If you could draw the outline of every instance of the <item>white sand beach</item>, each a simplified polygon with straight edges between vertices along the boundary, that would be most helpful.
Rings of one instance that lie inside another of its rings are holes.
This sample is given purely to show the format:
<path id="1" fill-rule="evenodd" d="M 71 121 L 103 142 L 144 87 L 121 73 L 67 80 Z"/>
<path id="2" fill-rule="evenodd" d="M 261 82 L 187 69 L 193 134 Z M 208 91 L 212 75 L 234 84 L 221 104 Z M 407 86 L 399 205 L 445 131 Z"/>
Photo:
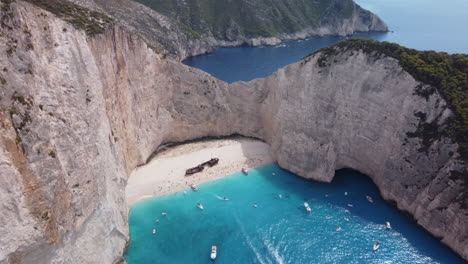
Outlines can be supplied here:
<path id="1" fill-rule="evenodd" d="M 141 200 L 149 198 L 179 191 L 189 188 L 191 184 L 199 184 L 215 180 L 227 175 L 238 172 L 243 168 L 252 168 L 271 163 L 275 161 L 271 154 L 270 147 L 262 141 L 241 137 L 235 138 L 203 141 L 185 144 L 169 148 L 155 155 L 152 160 L 145 165 L 137 168 L 130 175 L 126 189 L 126 194 L 127 202 L 129 206 Z M 185 174 L 186 169 L 196 166 L 211 159 L 212 158 L 219 158 L 219 163 L 213 167 L 206 167 L 202 172 L 186 177 Z"/>

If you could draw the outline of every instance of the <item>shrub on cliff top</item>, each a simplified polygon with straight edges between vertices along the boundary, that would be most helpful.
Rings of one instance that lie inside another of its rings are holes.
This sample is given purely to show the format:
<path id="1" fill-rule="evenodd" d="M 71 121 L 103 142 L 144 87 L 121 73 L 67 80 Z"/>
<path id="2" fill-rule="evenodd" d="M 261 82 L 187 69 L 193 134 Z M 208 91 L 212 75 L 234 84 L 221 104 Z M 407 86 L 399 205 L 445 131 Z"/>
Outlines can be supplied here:
<path id="1" fill-rule="evenodd" d="M 429 85 L 436 88 L 441 95 L 446 101 L 450 109 L 454 112 L 455 116 L 447 125 L 447 126 L 437 133 L 431 132 L 432 138 L 430 139 L 425 138 L 425 144 L 431 144 L 434 140 L 443 136 L 447 136 L 453 139 L 459 146 L 459 151 L 462 160 L 468 161 L 468 54 L 455 54 L 451 55 L 443 52 L 427 51 L 420 51 L 403 47 L 397 44 L 386 42 L 381 42 L 359 38 L 354 38 L 338 42 L 334 45 L 320 49 L 308 55 L 307 57 L 319 53 L 321 54 L 318 60 L 319 66 L 323 67 L 327 65 L 328 57 L 350 50 L 362 50 L 367 53 L 379 53 L 397 59 L 401 67 L 410 74 L 418 81 Z M 428 97 L 428 90 L 417 89 L 415 93 L 426 98 Z"/>
<path id="2" fill-rule="evenodd" d="M 65 0 L 24 0 L 52 13 L 70 23 L 77 29 L 85 30 L 88 35 L 92 35 L 99 34 L 103 33 L 112 21 L 112 19 L 105 14 L 90 10 Z"/>

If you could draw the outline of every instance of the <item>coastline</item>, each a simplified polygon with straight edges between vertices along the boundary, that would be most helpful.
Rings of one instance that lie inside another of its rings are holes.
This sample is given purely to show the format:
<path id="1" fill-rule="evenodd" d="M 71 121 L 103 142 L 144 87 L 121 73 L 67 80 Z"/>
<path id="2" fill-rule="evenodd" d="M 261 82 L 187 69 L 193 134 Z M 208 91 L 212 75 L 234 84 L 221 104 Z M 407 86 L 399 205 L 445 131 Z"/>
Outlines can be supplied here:
<path id="1" fill-rule="evenodd" d="M 261 166 L 275 161 L 272 155 L 269 145 L 259 140 L 237 137 L 239 138 L 208 140 L 184 144 L 169 148 L 157 154 L 145 165 L 136 168 L 130 175 L 125 191 L 127 204 L 130 206 L 140 201 L 151 198 L 180 191 L 189 188 L 191 184 L 200 184 L 216 180 L 233 173 L 239 172 L 243 168 L 252 168 Z M 213 167 L 206 167 L 202 172 L 189 176 L 185 177 L 185 170 L 207 161 L 212 158 L 219 158 L 219 163 Z"/>
<path id="2" fill-rule="evenodd" d="M 183 61 L 189 58 L 213 53 L 217 48 L 233 48 L 245 46 L 250 47 L 263 47 L 261 46 L 273 47 L 281 45 L 287 41 L 301 41 L 316 37 L 327 37 L 332 36 L 345 38 L 351 36 L 356 33 L 373 33 L 371 32 L 385 33 L 392 32 L 389 30 L 366 30 L 368 31 L 357 30 L 345 33 L 329 32 L 322 30 L 313 31 L 312 29 L 309 30 L 303 30 L 299 32 L 289 34 L 285 33 L 270 37 L 260 37 L 250 38 L 244 37 L 232 41 L 224 40 L 220 40 L 212 38 L 208 38 L 206 42 L 201 43 L 196 41 L 192 42 L 192 46 L 188 47 L 183 53 L 180 49 L 179 53 L 184 55 L 172 57 L 176 60 L 183 63 Z"/>

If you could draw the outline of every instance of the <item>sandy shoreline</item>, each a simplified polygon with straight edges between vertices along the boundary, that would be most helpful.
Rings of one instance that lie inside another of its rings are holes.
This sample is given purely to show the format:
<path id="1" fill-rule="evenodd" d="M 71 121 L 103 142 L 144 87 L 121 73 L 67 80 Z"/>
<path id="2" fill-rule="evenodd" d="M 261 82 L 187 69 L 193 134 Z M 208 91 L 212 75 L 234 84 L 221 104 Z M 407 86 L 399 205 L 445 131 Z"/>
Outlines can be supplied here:
<path id="1" fill-rule="evenodd" d="M 136 168 L 130 175 L 126 189 L 126 198 L 129 206 L 144 199 L 180 191 L 188 188 L 192 184 L 200 184 L 218 179 L 233 173 L 239 172 L 241 168 L 252 168 L 274 162 L 269 146 L 265 143 L 261 141 L 247 138 L 234 138 L 228 139 L 210 140 L 184 144 L 170 148 L 154 156 L 152 160 L 146 165 Z M 203 172 L 195 174 L 191 176 L 185 177 L 185 170 L 207 161 L 212 158 L 219 158 L 219 164 L 210 168 L 207 167 Z"/>

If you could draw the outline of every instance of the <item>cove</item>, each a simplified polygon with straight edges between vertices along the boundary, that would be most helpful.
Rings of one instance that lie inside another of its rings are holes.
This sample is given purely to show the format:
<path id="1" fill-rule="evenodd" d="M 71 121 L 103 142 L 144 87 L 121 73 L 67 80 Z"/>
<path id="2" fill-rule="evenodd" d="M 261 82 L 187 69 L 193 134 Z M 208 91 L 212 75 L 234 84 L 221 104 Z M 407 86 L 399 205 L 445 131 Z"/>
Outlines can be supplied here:
<path id="1" fill-rule="evenodd" d="M 271 47 L 267 46 L 255 47 L 245 46 L 230 48 L 217 48 L 212 53 L 188 58 L 182 62 L 189 66 L 197 68 L 209 73 L 215 77 L 226 82 L 231 83 L 238 81 L 248 81 L 269 76 L 278 69 L 289 64 L 294 63 L 313 51 L 335 43 L 347 37 L 329 36 L 323 37 L 313 37 L 305 40 L 293 41 L 286 41 L 279 45 Z M 379 40 L 384 38 L 387 33 L 379 32 L 373 32 L 365 33 L 364 32 L 354 34 L 350 37 L 358 37 L 369 38 Z"/>
<path id="2" fill-rule="evenodd" d="M 468 53 L 468 1 L 462 0 L 443 1 L 425 0 L 406 1 L 402 0 L 357 0 L 356 3 L 380 16 L 389 27 L 390 32 L 386 33 L 379 32 L 357 33 L 348 37 L 360 37 L 392 42 L 414 49 L 442 51 L 450 53 Z M 281 45 L 273 47 L 249 47 L 245 46 L 233 48 L 218 48 L 213 53 L 187 58 L 183 63 L 207 72 L 217 78 L 230 83 L 238 81 L 248 81 L 258 78 L 267 77 L 278 69 L 289 64 L 297 61 L 313 51 L 325 46 L 333 44 L 345 38 L 332 36 L 314 37 L 300 41 L 286 41 Z"/>
<path id="3" fill-rule="evenodd" d="M 276 164 L 269 164 L 250 171 L 248 176 L 239 173 L 230 175 L 222 179 L 199 186 L 199 191 L 186 190 L 187 194 L 180 192 L 151 199 L 132 205 L 129 220 L 131 242 L 125 256 L 128 264 L 157 263 L 212 263 L 209 258 L 211 246 L 215 244 L 218 248 L 218 256 L 215 263 L 451 263 L 465 263 L 462 259 L 418 226 L 409 218 L 387 203 L 380 197 L 377 188 L 368 177 L 354 171 L 346 170 L 338 171 L 331 184 L 308 181 L 282 169 Z M 382 243 L 380 249 L 374 252 L 371 247 L 377 239 Z M 303 202 L 308 202 L 313 210 L 310 214 L 306 213 L 303 206 Z M 393 226 L 390 230 L 385 229 L 385 221 L 390 221 Z M 205 206 L 203 211 L 195 206 L 199 201 Z M 367 200 L 366 196 L 373 197 L 373 204 Z M 228 197 L 230 201 L 223 201 L 221 197 Z M 258 204 L 257 208 L 252 207 L 253 203 Z M 156 234 L 151 233 L 156 228 Z"/>

